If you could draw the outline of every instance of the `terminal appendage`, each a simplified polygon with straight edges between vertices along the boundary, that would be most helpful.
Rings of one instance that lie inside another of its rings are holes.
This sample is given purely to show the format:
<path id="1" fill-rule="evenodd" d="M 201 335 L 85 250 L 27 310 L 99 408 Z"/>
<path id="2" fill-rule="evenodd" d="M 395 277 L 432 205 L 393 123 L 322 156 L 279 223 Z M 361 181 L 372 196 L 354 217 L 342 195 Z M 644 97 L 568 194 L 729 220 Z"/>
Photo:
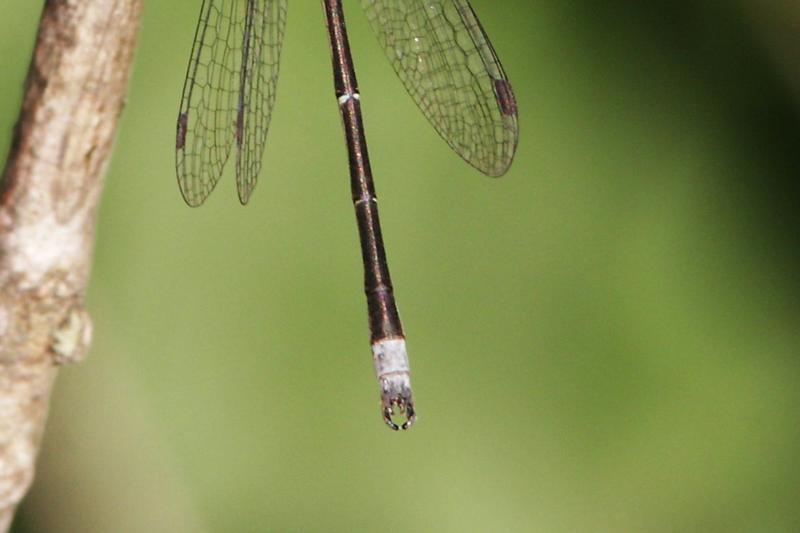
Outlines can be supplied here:
<path id="1" fill-rule="evenodd" d="M 375 368 L 380 387 L 383 418 L 387 425 L 394 431 L 410 429 L 416 418 L 410 381 L 410 371 L 405 341 L 401 338 L 378 340 L 372 345 Z M 395 422 L 395 417 L 402 419 L 401 423 Z"/>

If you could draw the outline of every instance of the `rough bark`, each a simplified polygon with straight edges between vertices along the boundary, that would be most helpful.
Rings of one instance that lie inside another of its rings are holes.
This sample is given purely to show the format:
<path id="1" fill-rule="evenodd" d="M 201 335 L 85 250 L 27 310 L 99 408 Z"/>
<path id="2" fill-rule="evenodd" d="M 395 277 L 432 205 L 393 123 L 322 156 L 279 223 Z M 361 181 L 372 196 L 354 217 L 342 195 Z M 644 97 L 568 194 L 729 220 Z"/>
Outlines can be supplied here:
<path id="1" fill-rule="evenodd" d="M 95 215 L 130 73 L 142 0 L 47 0 L 44 7 L 32 63 L 29 70 L 22 107 L 0 190 L 0 532 L 9 529 L 16 508 L 32 483 L 36 458 L 48 410 L 48 402 L 59 364 L 81 360 L 91 339 L 91 322 L 82 304 L 90 270 L 94 236 Z"/>

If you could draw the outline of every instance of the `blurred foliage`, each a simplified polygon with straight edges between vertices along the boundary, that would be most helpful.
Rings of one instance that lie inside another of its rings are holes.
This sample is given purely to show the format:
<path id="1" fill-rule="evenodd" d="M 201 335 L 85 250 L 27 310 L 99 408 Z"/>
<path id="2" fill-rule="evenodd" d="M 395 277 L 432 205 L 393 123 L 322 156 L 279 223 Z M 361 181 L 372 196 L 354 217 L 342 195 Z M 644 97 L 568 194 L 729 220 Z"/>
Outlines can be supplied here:
<path id="1" fill-rule="evenodd" d="M 775 532 L 799 530 L 798 469 L 800 199 L 799 20 L 798 2 L 581 1 L 473 0 L 516 88 L 523 134 L 516 164 L 503 180 L 483 179 L 446 148 L 406 96 L 371 35 L 357 1 L 346 1 L 393 276 L 409 340 L 420 421 L 408 434 L 392 434 L 381 425 L 367 336 L 359 251 L 350 200 L 345 153 L 333 95 L 324 23 L 318 2 L 291 2 L 281 81 L 259 186 L 248 208 L 238 206 L 230 171 L 205 207 L 193 211 L 182 204 L 173 175 L 174 123 L 199 2 L 176 0 L 147 4 L 136 69 L 101 210 L 95 268 L 89 299 L 97 336 L 88 362 L 61 372 L 36 483 L 19 516 L 15 532 L 390 531 L 480 532 L 631 531 Z M 42 2 L 5 0 L 0 18 L 0 150 L 9 146 Z"/>

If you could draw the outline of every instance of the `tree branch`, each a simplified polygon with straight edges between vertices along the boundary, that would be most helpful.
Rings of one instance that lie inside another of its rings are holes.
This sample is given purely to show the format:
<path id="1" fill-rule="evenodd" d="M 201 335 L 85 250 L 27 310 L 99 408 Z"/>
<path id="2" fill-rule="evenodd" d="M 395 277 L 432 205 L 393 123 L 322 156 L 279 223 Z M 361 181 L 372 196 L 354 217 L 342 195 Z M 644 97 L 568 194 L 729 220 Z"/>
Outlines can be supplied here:
<path id="1" fill-rule="evenodd" d="M 47 413 L 50 394 L 59 364 L 81 360 L 91 339 L 91 322 L 82 304 L 89 276 L 94 237 L 95 214 L 130 73 L 142 0 L 50 0 L 45 3 L 33 58 L 26 82 L 26 90 L 0 192 L 0 531 L 8 531 L 15 509 L 31 485 L 37 455 Z"/>

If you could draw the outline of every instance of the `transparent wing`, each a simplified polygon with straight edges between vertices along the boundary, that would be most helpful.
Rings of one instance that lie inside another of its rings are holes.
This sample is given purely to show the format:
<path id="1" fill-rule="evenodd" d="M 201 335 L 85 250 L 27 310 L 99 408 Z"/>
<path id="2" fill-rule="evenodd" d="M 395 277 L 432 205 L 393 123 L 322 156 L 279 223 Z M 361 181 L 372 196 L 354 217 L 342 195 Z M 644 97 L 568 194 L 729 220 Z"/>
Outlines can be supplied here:
<path id="1" fill-rule="evenodd" d="M 237 186 L 242 204 L 247 201 L 257 178 L 274 99 L 279 67 L 279 60 L 286 15 L 286 0 L 203 0 L 190 61 L 188 67 L 177 125 L 176 166 L 179 186 L 185 201 L 191 206 L 201 205 L 217 184 L 235 140 L 237 149 Z"/>
<path id="2" fill-rule="evenodd" d="M 361 0 L 361 4 L 393 67 L 409 93 L 439 134 L 465 160 L 487 175 L 500 176 L 507 171 L 513 159 L 518 140 L 517 106 L 512 89 L 501 64 L 486 34 L 467 0 Z"/>
<path id="3" fill-rule="evenodd" d="M 245 31 L 243 53 L 243 66 L 241 70 L 241 87 L 236 130 L 237 148 L 237 190 L 242 204 L 247 203 L 257 181 L 272 111 L 275 100 L 281 50 L 286 20 L 287 0 L 259 0 L 249 2 L 250 15 L 253 22 Z"/>

